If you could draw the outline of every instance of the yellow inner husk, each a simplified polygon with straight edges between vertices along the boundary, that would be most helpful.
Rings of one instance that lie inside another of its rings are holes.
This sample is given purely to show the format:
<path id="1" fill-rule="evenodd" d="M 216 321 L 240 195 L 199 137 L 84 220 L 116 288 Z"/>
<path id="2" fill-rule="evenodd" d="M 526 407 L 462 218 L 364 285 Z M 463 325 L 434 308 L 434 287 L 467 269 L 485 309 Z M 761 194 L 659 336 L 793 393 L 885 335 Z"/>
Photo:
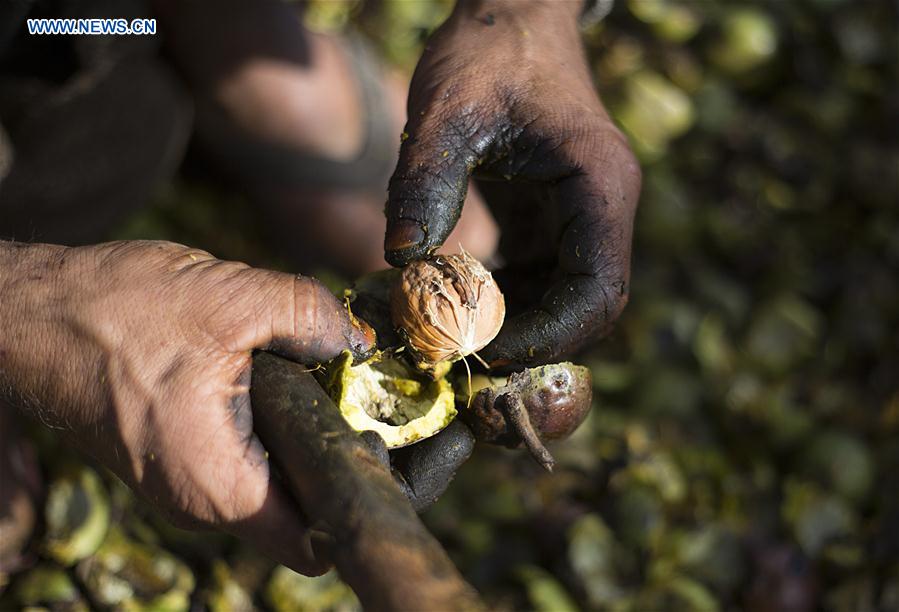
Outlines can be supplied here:
<path id="1" fill-rule="evenodd" d="M 403 446 L 435 434 L 451 422 L 456 415 L 453 390 L 449 382 L 443 378 L 433 381 L 415 377 L 412 370 L 398 360 L 382 358 L 353 366 L 351 355 L 345 354 L 335 368 L 331 383 L 332 394 L 346 420 L 357 431 L 371 430 L 377 432 L 390 448 Z"/>

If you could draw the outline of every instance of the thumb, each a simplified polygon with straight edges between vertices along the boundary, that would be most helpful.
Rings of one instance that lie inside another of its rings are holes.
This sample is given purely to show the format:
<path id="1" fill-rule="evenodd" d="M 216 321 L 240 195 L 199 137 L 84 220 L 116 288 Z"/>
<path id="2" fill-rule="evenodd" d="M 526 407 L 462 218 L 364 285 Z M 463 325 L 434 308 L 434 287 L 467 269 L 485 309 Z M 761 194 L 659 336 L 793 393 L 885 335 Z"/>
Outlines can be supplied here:
<path id="1" fill-rule="evenodd" d="M 410 120 L 404 133 L 397 167 L 390 180 L 386 207 L 387 227 L 385 242 L 385 258 L 391 265 L 400 266 L 424 257 L 440 248 L 458 221 L 466 194 L 469 176 L 490 143 L 480 128 L 483 124 L 472 116 L 448 118 L 447 113 L 431 108 L 417 109 L 415 104 L 410 104 Z"/>
<path id="2" fill-rule="evenodd" d="M 338 300 L 327 288 L 314 278 L 262 270 L 253 270 L 253 274 L 261 276 L 255 280 L 268 288 L 258 292 L 253 304 L 248 305 L 256 314 L 256 323 L 253 336 L 249 341 L 252 348 L 268 349 L 289 359 L 303 363 L 319 363 L 333 358 L 345 350 L 350 350 L 357 361 L 369 356 L 375 348 L 375 332 L 368 324 L 352 315 L 347 307 Z"/>

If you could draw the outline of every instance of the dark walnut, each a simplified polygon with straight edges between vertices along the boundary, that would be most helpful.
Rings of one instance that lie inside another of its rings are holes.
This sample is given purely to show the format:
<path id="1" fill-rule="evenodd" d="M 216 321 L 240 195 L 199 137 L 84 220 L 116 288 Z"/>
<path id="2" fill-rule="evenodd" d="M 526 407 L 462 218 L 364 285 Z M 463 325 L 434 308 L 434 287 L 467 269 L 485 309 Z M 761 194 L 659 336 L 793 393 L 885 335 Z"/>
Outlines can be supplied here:
<path id="1" fill-rule="evenodd" d="M 540 463 L 549 470 L 554 462 L 542 442 L 566 438 L 584 421 L 591 407 L 592 397 L 592 379 L 589 369 L 566 362 L 528 369 L 511 375 L 504 386 L 483 388 L 474 396 L 468 409 L 461 411 L 460 416 L 471 428 L 479 440 L 515 448 L 523 443 Z"/>

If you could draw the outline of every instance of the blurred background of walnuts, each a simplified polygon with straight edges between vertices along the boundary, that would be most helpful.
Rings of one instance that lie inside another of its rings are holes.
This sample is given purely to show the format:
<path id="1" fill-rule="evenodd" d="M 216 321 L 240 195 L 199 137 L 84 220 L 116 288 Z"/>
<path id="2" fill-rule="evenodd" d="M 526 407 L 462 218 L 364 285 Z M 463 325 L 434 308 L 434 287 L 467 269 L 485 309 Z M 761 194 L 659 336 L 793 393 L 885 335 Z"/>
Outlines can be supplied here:
<path id="1" fill-rule="evenodd" d="M 585 426 L 568 443 L 555 447 L 556 472 L 548 477 L 524 454 L 483 447 L 425 519 L 472 582 L 496 609 L 691 610 L 899 610 L 899 258 L 899 155 L 895 2 L 868 0 L 771 0 L 749 3 L 690 0 L 618 0 L 610 17 L 586 33 L 588 50 L 603 97 L 644 162 L 644 192 L 638 214 L 631 300 L 614 335 L 583 359 L 594 372 L 596 408 Z M 224 610 L 257 606 L 288 610 L 351 610 L 357 604 L 334 574 L 311 580 L 272 566 L 222 536 L 174 531 L 103 474 L 101 504 L 108 504 L 112 529 L 92 544 L 96 552 L 69 570 L 46 554 L 32 557 L 32 569 L 16 575 L 0 600 L 2 610 L 18 602 L 65 601 L 77 608 L 102 593 L 129 602 L 159 601 Z M 161 193 L 153 209 L 131 220 L 114 237 L 158 237 L 188 242 L 224 257 L 277 265 L 254 232 L 252 213 L 243 201 L 185 178 Z M 328 31 L 354 26 L 371 36 L 388 61 L 411 70 L 426 34 L 448 12 L 450 3 L 388 0 L 359 3 L 312 1 L 306 13 L 309 25 Z M 40 447 L 49 482 L 68 483 L 54 441 Z M 114 562 L 123 553 L 131 562 L 124 570 Z M 345 281 L 323 271 L 337 289 Z"/>

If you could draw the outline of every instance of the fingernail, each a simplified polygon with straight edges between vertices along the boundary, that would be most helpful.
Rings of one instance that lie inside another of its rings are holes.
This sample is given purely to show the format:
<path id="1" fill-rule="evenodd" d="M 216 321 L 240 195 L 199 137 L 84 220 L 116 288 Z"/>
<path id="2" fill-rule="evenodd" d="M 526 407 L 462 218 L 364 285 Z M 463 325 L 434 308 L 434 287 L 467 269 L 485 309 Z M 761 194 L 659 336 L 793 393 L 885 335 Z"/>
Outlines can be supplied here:
<path id="1" fill-rule="evenodd" d="M 425 239 L 426 235 L 421 225 L 414 221 L 401 219 L 390 223 L 385 244 L 386 251 L 397 251 L 406 249 L 419 244 Z"/>

